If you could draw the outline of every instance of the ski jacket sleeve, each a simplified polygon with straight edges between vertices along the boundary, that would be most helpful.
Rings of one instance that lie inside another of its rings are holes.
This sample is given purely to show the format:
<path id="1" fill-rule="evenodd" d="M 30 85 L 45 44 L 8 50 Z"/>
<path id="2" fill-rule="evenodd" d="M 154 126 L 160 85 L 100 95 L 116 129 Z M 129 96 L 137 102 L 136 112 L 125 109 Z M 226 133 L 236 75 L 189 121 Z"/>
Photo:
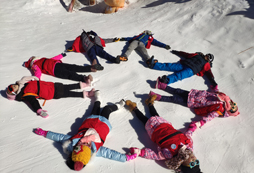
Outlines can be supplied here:
<path id="1" fill-rule="evenodd" d="M 37 112 L 38 109 L 42 109 L 38 101 L 35 96 L 25 96 L 24 98 L 23 96 L 23 101 L 25 101 L 29 103 L 35 112 Z"/>
<path id="2" fill-rule="evenodd" d="M 113 42 L 114 38 L 110 38 L 104 39 L 103 37 L 103 39 L 105 43 L 105 44 L 114 42 L 114 40 Z"/>
<path id="3" fill-rule="evenodd" d="M 114 150 L 112 150 L 108 148 L 101 146 L 99 150 L 97 151 L 96 156 L 101 157 L 107 158 L 113 160 L 122 162 L 126 162 L 127 160 L 126 155 L 121 153 Z"/>
<path id="4" fill-rule="evenodd" d="M 182 57 L 187 58 L 191 58 L 199 54 L 195 53 L 188 53 L 181 51 L 177 51 L 175 54 Z"/>
<path id="5" fill-rule="evenodd" d="M 63 142 L 71 138 L 71 136 L 69 135 L 57 133 L 49 131 L 48 130 L 46 137 L 47 138 L 57 142 Z"/>
<path id="6" fill-rule="evenodd" d="M 149 148 L 144 148 L 145 153 L 143 157 L 147 159 L 156 160 L 162 160 L 169 159 L 173 157 L 170 151 L 166 148 L 161 149 L 159 146 L 157 148 L 158 152 L 156 152 Z"/>
<path id="7" fill-rule="evenodd" d="M 150 43 L 153 45 L 163 48 L 165 48 L 166 44 L 163 43 L 155 39 L 152 39 L 154 40 Z"/>
<path id="8" fill-rule="evenodd" d="M 61 60 L 63 57 L 63 55 L 61 54 L 58 55 L 51 58 L 49 59 L 57 60 Z"/>
<path id="9" fill-rule="evenodd" d="M 34 64 L 31 68 L 33 72 L 34 76 L 35 76 L 40 79 L 41 77 L 41 73 L 42 75 L 41 70 L 38 66 Z"/>
<path id="10" fill-rule="evenodd" d="M 34 80 L 40 81 L 39 80 L 39 78 L 35 76 L 25 76 L 21 78 L 22 79 L 16 82 L 19 84 L 23 84 L 23 85 L 28 82 Z"/>

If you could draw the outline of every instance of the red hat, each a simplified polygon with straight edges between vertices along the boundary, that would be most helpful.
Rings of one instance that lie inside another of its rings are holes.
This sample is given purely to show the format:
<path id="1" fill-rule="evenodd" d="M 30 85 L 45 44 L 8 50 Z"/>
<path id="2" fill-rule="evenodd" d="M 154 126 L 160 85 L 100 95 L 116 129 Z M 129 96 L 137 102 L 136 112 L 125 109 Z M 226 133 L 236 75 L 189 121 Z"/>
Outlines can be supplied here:
<path id="1" fill-rule="evenodd" d="M 84 167 L 84 164 L 82 162 L 78 161 L 77 160 L 74 164 L 74 170 L 79 171 Z"/>
<path id="2" fill-rule="evenodd" d="M 28 61 L 24 63 L 24 66 L 28 68 L 30 68 L 31 61 L 35 58 L 34 57 L 33 55 Z"/>

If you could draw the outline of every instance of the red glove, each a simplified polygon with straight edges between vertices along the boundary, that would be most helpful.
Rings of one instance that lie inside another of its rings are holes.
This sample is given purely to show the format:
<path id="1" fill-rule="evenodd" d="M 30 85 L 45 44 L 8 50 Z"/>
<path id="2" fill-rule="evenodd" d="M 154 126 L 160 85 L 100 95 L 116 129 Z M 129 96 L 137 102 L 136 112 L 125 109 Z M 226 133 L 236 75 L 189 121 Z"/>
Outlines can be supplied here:
<path id="1" fill-rule="evenodd" d="M 37 130 L 36 128 L 34 132 L 38 135 L 40 135 L 46 137 L 48 131 L 46 131 L 40 128 L 37 128 Z"/>
<path id="2" fill-rule="evenodd" d="M 126 159 L 127 161 L 134 160 L 137 156 L 137 154 L 134 154 L 130 155 L 126 154 Z"/>
<path id="3" fill-rule="evenodd" d="M 143 157 L 145 153 L 145 150 L 144 149 L 140 149 L 135 147 L 131 147 L 130 149 L 130 153 L 133 154 L 137 154 L 137 156 L 139 156 Z"/>

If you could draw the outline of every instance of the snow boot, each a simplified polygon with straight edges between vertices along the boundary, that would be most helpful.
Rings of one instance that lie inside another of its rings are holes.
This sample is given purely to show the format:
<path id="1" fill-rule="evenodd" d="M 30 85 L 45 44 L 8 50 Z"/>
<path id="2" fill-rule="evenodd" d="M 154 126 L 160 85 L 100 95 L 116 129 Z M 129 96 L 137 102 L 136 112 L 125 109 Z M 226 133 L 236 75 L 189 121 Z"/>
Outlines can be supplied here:
<path id="1" fill-rule="evenodd" d="M 150 91 L 149 96 L 157 95 L 155 96 L 157 96 L 155 100 L 159 100 L 158 101 L 161 99 L 161 95 L 157 94 L 152 91 Z"/>
<path id="2" fill-rule="evenodd" d="M 146 60 L 146 63 L 148 67 L 152 69 L 154 66 L 156 62 L 157 64 L 158 60 L 154 59 L 154 57 L 153 55 L 150 59 Z"/>
<path id="3" fill-rule="evenodd" d="M 93 97 L 95 93 L 95 89 L 93 87 L 93 89 L 88 92 L 89 91 L 83 91 L 83 98 L 89 97 Z"/>
<path id="4" fill-rule="evenodd" d="M 127 57 L 118 55 L 117 58 L 118 59 L 120 60 L 118 61 L 128 61 L 128 58 Z"/>
<path id="5" fill-rule="evenodd" d="M 90 87 L 91 85 L 90 79 L 88 83 L 82 82 L 80 82 L 80 89 L 87 88 L 85 87 Z"/>
<path id="6" fill-rule="evenodd" d="M 145 102 L 147 105 L 152 104 L 153 106 L 155 99 L 156 101 L 157 95 L 152 95 L 150 96 L 149 97 L 149 98 L 145 100 Z"/>
<path id="7" fill-rule="evenodd" d="M 128 106 L 130 111 L 133 111 L 136 107 L 136 103 L 129 100 L 126 100 L 125 104 Z"/>
<path id="8" fill-rule="evenodd" d="M 89 6 L 92 6 L 96 4 L 96 0 L 89 0 Z"/>
<path id="9" fill-rule="evenodd" d="M 101 99 L 100 95 L 101 95 L 99 90 L 97 90 L 94 92 L 95 100 L 96 101 L 101 101 Z"/>
<path id="10" fill-rule="evenodd" d="M 123 108 L 123 107 L 125 104 L 125 102 L 123 98 L 121 101 L 116 103 L 117 108 L 119 109 Z"/>
<path id="11" fill-rule="evenodd" d="M 165 89 L 167 86 L 167 84 L 160 82 L 160 77 L 158 77 L 156 83 L 155 87 L 156 89 L 160 89 L 165 90 Z"/>
<path id="12" fill-rule="evenodd" d="M 163 83 L 168 84 L 169 82 L 169 80 L 166 75 L 161 76 L 163 77 L 159 77 L 159 81 Z"/>

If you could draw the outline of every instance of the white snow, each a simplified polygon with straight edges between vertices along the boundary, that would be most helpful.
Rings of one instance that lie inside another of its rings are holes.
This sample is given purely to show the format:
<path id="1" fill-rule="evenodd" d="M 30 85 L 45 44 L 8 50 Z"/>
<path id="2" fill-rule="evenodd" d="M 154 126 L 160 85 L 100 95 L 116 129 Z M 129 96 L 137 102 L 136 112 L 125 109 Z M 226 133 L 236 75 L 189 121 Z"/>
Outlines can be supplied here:
<path id="1" fill-rule="evenodd" d="M 79 11 L 72 13 L 67 12 L 63 0 L 10 0 L 1 2 L 0 13 L 0 38 L 1 46 L 0 51 L 0 85 L 1 89 L 0 108 L 0 173 L 29 172 L 33 173 L 72 172 L 65 164 L 66 157 L 61 149 L 61 145 L 33 133 L 33 129 L 39 127 L 43 129 L 66 134 L 74 134 L 81 124 L 83 118 L 90 114 L 93 104 L 92 99 L 70 98 L 47 101 L 43 109 L 47 110 L 50 118 L 44 119 L 37 115 L 24 103 L 6 100 L 5 90 L 8 85 L 32 73 L 21 65 L 32 56 L 37 56 L 50 58 L 63 52 L 82 31 L 82 29 L 95 31 L 103 38 L 134 36 L 147 29 L 152 31 L 157 40 L 170 45 L 172 49 L 193 52 L 213 53 L 215 57 L 212 70 L 220 90 L 230 96 L 238 105 L 241 114 L 237 117 L 221 118 L 216 118 L 195 132 L 193 136 L 194 144 L 194 151 L 201 164 L 201 170 L 205 173 L 251 173 L 254 169 L 254 114 L 254 89 L 254 4 L 253 0 L 155 0 L 147 0 L 131 1 L 125 8 L 114 14 L 106 15 L 102 13 L 104 6 L 102 2 L 92 7 L 86 5 Z M 127 62 L 119 64 L 111 64 L 100 58 L 99 60 L 106 69 L 92 74 L 97 81 L 94 88 L 102 91 L 102 106 L 119 101 L 123 98 L 132 100 L 136 102 L 140 110 L 149 116 L 149 112 L 144 102 L 150 90 L 165 95 L 169 94 L 160 90 L 153 89 L 157 77 L 171 72 L 152 70 L 143 65 L 142 58 L 134 51 Z M 126 109 L 114 113 L 109 117 L 113 128 L 104 145 L 119 152 L 125 153 L 129 147 L 150 147 L 156 150 L 156 145 L 149 139 L 142 123 Z M 123 163 L 102 158 L 96 157 L 81 171 L 88 173 L 116 173 L 120 172 L 129 173 L 173 172 L 165 168 L 163 161 L 148 160 L 140 157 L 133 161 Z M 171 103 L 156 102 L 155 107 L 160 115 L 172 123 L 175 128 L 184 131 L 190 122 L 202 118 L 195 115 L 187 108 Z M 171 86 L 189 90 L 193 88 L 203 90 L 208 89 L 202 77 L 195 76 L 173 84 Z M 147 51 L 161 62 L 175 62 L 180 59 L 168 50 L 153 46 Z M 62 62 L 82 65 L 90 63 L 82 53 L 69 53 Z M 105 50 L 114 56 L 120 55 L 126 42 L 108 43 Z M 43 75 L 42 79 L 46 81 L 61 82 L 66 84 L 75 83 L 74 81 L 58 79 L 51 76 Z"/>

